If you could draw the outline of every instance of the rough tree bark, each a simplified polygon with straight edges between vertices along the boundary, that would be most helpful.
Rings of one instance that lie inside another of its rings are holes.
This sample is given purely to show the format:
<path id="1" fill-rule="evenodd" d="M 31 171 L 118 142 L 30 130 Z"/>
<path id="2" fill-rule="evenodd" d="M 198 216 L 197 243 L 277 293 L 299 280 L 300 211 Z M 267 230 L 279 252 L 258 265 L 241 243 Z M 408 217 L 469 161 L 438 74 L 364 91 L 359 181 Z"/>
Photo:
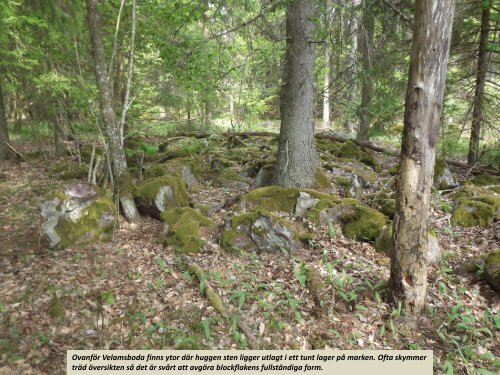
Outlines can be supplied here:
<path id="1" fill-rule="evenodd" d="M 394 218 L 392 241 L 395 249 L 391 256 L 390 294 L 394 303 L 401 302 L 407 314 L 419 314 L 425 306 L 427 283 L 427 265 L 426 258 L 428 234 L 428 213 L 433 170 L 435 162 L 435 151 L 440 119 L 454 10 L 454 0 L 421 0 L 416 2 L 415 24 L 405 108 L 403 137 L 400 158 L 400 173 L 398 177 L 396 201 L 396 212 Z"/>
<path id="2" fill-rule="evenodd" d="M 99 90 L 100 106 L 109 143 L 109 148 L 115 185 L 114 191 L 118 196 L 124 214 L 129 221 L 138 221 L 139 215 L 133 199 L 131 189 L 127 188 L 130 183 L 128 180 L 127 165 L 124 150 L 121 141 L 119 124 L 117 123 L 113 106 L 113 99 L 109 74 L 106 68 L 103 42 L 102 38 L 101 25 L 98 12 L 98 0 L 86 0 L 87 10 L 87 21 L 89 29 L 92 51 L 94 59 L 94 69 Z"/>
<path id="3" fill-rule="evenodd" d="M 487 46 L 489 35 L 490 13 L 491 1 L 485 1 L 483 4 L 479 45 L 477 74 L 476 79 L 475 94 L 473 104 L 472 126 L 469 147 L 468 160 L 468 164 L 472 165 L 479 161 L 480 154 L 479 145 L 480 135 L 483 116 L 483 107 L 485 83 L 488 65 Z"/>
<path id="4" fill-rule="evenodd" d="M 3 98 L 3 94 L 1 82 L 0 83 L 0 162 L 10 158 L 11 154 L 10 150 L 7 144 L 9 141 L 6 113 L 5 110 Z"/>
<path id="5" fill-rule="evenodd" d="M 373 87 L 371 74 L 372 72 L 371 65 L 371 51 L 373 42 L 374 26 L 374 19 L 372 7 L 370 7 L 370 1 L 365 1 L 362 19 L 359 29 L 359 47 L 361 54 L 361 58 L 362 70 L 361 75 L 362 79 L 361 102 L 358 111 L 359 124 L 356 139 L 360 141 L 369 141 L 368 133 L 371 121 L 371 112 L 368 108 L 371 102 L 373 94 Z"/>
<path id="6" fill-rule="evenodd" d="M 358 41 L 357 34 L 358 36 L 359 18 L 357 9 L 362 0 L 352 0 L 352 13 L 348 30 L 351 42 L 349 48 L 347 65 L 348 63 L 348 68 L 346 72 L 348 81 L 348 90 L 346 99 L 349 106 L 353 107 L 357 97 L 357 71 L 356 67 L 357 61 Z M 351 113 L 349 112 L 346 122 L 346 128 L 351 133 L 355 131 L 355 121 L 352 117 Z"/>
<path id="7" fill-rule="evenodd" d="M 286 47 L 282 89 L 281 90 L 281 123 L 278 147 L 277 163 L 274 184 L 286 187 L 308 187 L 313 185 L 315 170 L 318 164 L 318 158 L 314 142 L 313 93 L 314 69 L 314 47 L 313 40 L 314 24 L 311 20 L 315 13 L 314 0 L 287 1 L 286 10 Z"/>
<path id="8" fill-rule="evenodd" d="M 331 69 L 330 54 L 331 52 L 329 40 L 327 40 L 325 46 L 324 52 L 325 70 L 323 76 L 323 113 L 322 120 L 323 118 L 322 126 L 324 130 L 329 129 L 330 125 L 330 74 L 331 76 L 330 67 Z M 325 14 L 329 14 L 327 15 L 325 22 L 326 29 L 332 20 L 333 12 L 332 6 L 330 0 L 325 0 Z"/>

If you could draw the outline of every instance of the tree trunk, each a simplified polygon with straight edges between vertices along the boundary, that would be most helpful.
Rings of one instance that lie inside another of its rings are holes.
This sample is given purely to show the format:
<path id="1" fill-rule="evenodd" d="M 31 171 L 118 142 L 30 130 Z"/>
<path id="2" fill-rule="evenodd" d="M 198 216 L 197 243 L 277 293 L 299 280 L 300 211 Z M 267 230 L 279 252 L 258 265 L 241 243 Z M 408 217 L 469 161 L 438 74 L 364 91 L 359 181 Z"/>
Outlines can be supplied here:
<path id="1" fill-rule="evenodd" d="M 313 42 L 314 24 L 311 20 L 315 13 L 314 0 L 309 0 L 287 1 L 286 10 L 286 48 L 281 95 L 281 125 L 278 146 L 277 165 L 274 184 L 285 187 L 308 187 L 313 185 L 315 170 L 318 164 L 318 158 L 314 142 L 313 93 L 314 69 L 314 46 Z"/>
<path id="2" fill-rule="evenodd" d="M 330 67 L 331 67 L 330 56 L 331 51 L 330 46 L 329 40 L 327 40 L 325 45 L 324 54 L 324 62 L 325 70 L 323 76 L 323 117 L 323 121 L 322 126 L 324 130 L 329 129 L 330 125 L 330 74 L 331 76 Z M 331 15 L 332 12 L 331 7 L 331 0 L 325 0 L 325 14 Z M 325 22 L 325 27 L 328 27 L 328 25 L 331 21 L 333 17 L 328 16 Z"/>
<path id="3" fill-rule="evenodd" d="M 94 68 L 99 91 L 100 107 L 104 122 L 109 144 L 110 157 L 112 162 L 112 168 L 115 184 L 114 189 L 119 198 L 122 209 L 127 219 L 131 221 L 138 221 L 139 215 L 132 196 L 131 189 L 127 187 L 130 183 L 127 171 L 127 165 L 124 150 L 121 142 L 119 125 L 116 121 L 111 90 L 110 78 L 106 67 L 100 20 L 98 13 L 98 0 L 86 0 L 87 10 L 87 18 L 94 61 Z"/>
<path id="4" fill-rule="evenodd" d="M 356 138 L 360 141 L 368 141 L 368 131 L 370 127 L 371 119 L 371 112 L 369 108 L 372 98 L 373 91 L 371 61 L 371 51 L 373 42 L 374 24 L 373 9 L 369 6 L 370 2 L 369 1 L 365 1 L 359 36 L 360 40 L 359 44 L 361 55 L 362 70 L 361 74 L 362 80 L 362 89 L 360 106 L 358 109 L 359 125 Z"/>
<path id="5" fill-rule="evenodd" d="M 403 137 L 400 158 L 400 172 L 397 185 L 396 206 L 393 228 L 393 252 L 391 256 L 391 272 L 390 283 L 393 302 L 397 303 L 401 302 L 408 314 L 419 314 L 425 306 L 427 283 L 427 272 L 426 251 L 427 253 L 429 204 L 435 158 L 435 151 L 439 128 L 454 9 L 454 0 L 420 0 L 415 3 L 416 11 L 409 78 L 406 96 Z"/>
<path id="6" fill-rule="evenodd" d="M 358 41 L 357 37 L 359 24 L 359 20 L 357 12 L 357 8 L 362 0 L 352 0 L 352 14 L 349 23 L 349 34 L 350 42 L 347 65 L 348 65 L 347 74 L 348 87 L 347 98 L 346 98 L 349 108 L 354 108 L 354 102 L 356 101 L 357 87 L 356 67 L 357 61 L 356 55 L 358 48 Z M 356 129 L 355 121 L 352 117 L 352 111 L 349 109 L 346 125 L 347 130 L 351 133 Z"/>
<path id="7" fill-rule="evenodd" d="M 6 114 L 4 104 L 2 87 L 0 81 L 0 162 L 10 158 L 11 154 L 10 150 L 7 144 L 9 141 L 7 122 Z"/>
<path id="8" fill-rule="evenodd" d="M 479 151 L 479 143 L 483 114 L 484 90 L 488 64 L 487 51 L 487 46 L 489 34 L 490 12 L 491 2 L 483 2 L 480 37 L 479 45 L 477 73 L 474 99 L 473 106 L 472 125 L 469 148 L 468 159 L 468 164 L 472 165 L 478 161 L 480 156 Z"/>

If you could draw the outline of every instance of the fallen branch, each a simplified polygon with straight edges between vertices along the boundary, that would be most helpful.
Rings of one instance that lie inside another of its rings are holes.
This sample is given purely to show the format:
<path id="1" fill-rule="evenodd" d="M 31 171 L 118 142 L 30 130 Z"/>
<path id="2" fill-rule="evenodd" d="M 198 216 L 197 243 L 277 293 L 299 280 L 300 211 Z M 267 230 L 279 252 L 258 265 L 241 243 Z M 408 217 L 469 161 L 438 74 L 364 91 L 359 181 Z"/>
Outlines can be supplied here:
<path id="1" fill-rule="evenodd" d="M 25 161 L 26 161 L 25 157 L 12 146 L 9 142 L 5 142 L 5 143 L 9 148 L 16 156 L 18 160 Z"/>
<path id="2" fill-rule="evenodd" d="M 202 292 L 209 301 L 210 303 L 219 314 L 226 319 L 236 321 L 237 326 L 246 337 L 248 341 L 250 348 L 254 350 L 259 350 L 261 347 L 258 340 L 253 334 L 249 325 L 248 325 L 243 317 L 236 313 L 232 313 L 225 308 L 223 303 L 216 291 L 207 283 L 205 271 L 201 267 L 194 263 L 189 263 L 188 258 L 184 256 L 182 259 L 185 264 L 188 271 L 195 275 L 201 285 L 203 285 Z"/>

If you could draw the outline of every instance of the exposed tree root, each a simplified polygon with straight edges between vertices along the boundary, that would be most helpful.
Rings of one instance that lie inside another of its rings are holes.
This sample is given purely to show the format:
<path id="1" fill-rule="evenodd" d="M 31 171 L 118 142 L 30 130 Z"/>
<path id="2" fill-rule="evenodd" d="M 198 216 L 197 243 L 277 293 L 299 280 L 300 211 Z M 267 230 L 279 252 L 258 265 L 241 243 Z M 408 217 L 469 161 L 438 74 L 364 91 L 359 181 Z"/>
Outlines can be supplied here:
<path id="1" fill-rule="evenodd" d="M 253 334 L 251 329 L 244 317 L 237 313 L 232 312 L 227 309 L 217 293 L 209 284 L 206 278 L 206 273 L 201 267 L 194 263 L 190 262 L 188 258 L 184 256 L 182 259 L 188 271 L 195 275 L 201 285 L 203 285 L 202 292 L 216 311 L 224 318 L 230 320 L 235 320 L 239 329 L 243 332 L 247 339 L 251 349 L 256 350 L 262 349 L 258 339 Z"/>

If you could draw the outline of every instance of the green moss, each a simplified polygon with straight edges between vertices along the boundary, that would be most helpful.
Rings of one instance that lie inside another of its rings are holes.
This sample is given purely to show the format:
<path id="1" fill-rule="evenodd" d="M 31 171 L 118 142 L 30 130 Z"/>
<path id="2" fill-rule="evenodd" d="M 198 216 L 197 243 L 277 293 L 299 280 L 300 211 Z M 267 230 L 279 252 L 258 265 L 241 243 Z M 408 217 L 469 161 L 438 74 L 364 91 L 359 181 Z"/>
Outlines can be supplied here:
<path id="1" fill-rule="evenodd" d="M 185 182 L 178 178 L 170 175 L 164 175 L 154 179 L 147 180 L 136 187 L 135 196 L 147 201 L 154 201 L 161 186 L 168 186 L 172 189 L 174 200 L 174 202 L 167 202 L 166 208 L 170 208 L 186 206 L 188 203 L 189 198 Z"/>
<path id="2" fill-rule="evenodd" d="M 434 169 L 434 178 L 435 180 L 440 177 L 443 176 L 445 169 L 446 165 L 443 159 L 439 157 L 437 158 L 436 159 Z"/>
<path id="3" fill-rule="evenodd" d="M 293 213 L 294 208 L 299 194 L 299 190 L 292 188 L 283 188 L 275 186 L 269 186 L 256 189 L 244 195 L 241 202 L 243 208 L 259 208 L 259 209 L 271 212 L 279 211 L 289 213 Z"/>
<path id="4" fill-rule="evenodd" d="M 340 144 L 331 140 L 327 139 L 317 139 L 315 140 L 316 146 L 317 148 L 322 151 L 330 153 L 335 155 L 338 154 L 340 148 Z"/>
<path id="5" fill-rule="evenodd" d="M 500 177 L 496 176 L 489 175 L 488 173 L 484 172 L 472 178 L 472 182 L 477 186 L 479 186 L 500 185 Z"/>
<path id="6" fill-rule="evenodd" d="M 201 159 L 197 155 L 192 157 L 178 158 L 168 161 L 164 163 L 164 164 L 168 173 L 181 177 L 182 169 L 185 166 L 189 166 L 194 176 L 198 178 L 202 175 L 203 171 L 203 165 Z"/>
<path id="7" fill-rule="evenodd" d="M 376 160 L 374 156 L 370 154 L 365 152 L 364 155 L 361 156 L 359 160 L 360 162 L 373 168 L 374 171 L 378 173 L 382 172 L 382 168 L 378 161 Z"/>
<path id="8" fill-rule="evenodd" d="M 89 206 L 83 208 L 81 218 L 75 222 L 68 220 L 60 221 L 55 228 L 56 232 L 60 235 L 61 240 L 57 248 L 65 248 L 75 244 L 82 245 L 92 243 L 98 240 L 110 240 L 113 231 L 117 222 L 117 212 L 113 203 L 109 197 L 100 194 Z M 104 214 L 112 215 L 114 219 L 103 225 L 99 223 Z"/>
<path id="9" fill-rule="evenodd" d="M 216 228 L 215 223 L 197 211 L 189 207 L 184 207 L 161 212 L 161 218 L 169 227 L 169 233 L 165 241 L 166 244 L 174 246 L 177 251 L 187 253 L 199 252 L 202 245 L 201 239 L 202 235 L 201 228 L 205 228 L 210 231 Z"/>
<path id="10" fill-rule="evenodd" d="M 343 176 L 337 176 L 336 179 L 337 184 L 345 188 L 349 188 L 352 186 L 352 182 L 350 180 Z"/>
<path id="11" fill-rule="evenodd" d="M 244 178 L 240 175 L 234 170 L 227 168 L 223 170 L 222 170 L 219 178 L 227 181 L 246 182 L 245 178 Z"/>
<path id="12" fill-rule="evenodd" d="M 490 284 L 495 290 L 500 291 L 500 249 L 496 249 L 487 254 L 485 258 L 485 274 L 486 278 Z"/>
<path id="13" fill-rule="evenodd" d="M 396 208 L 396 200 L 394 199 L 381 199 L 376 202 L 378 203 L 380 207 L 380 211 L 385 215 L 391 218 L 394 216 Z"/>
<path id="14" fill-rule="evenodd" d="M 352 159 L 357 160 L 361 157 L 362 152 L 354 142 L 350 140 L 348 140 L 341 145 L 338 151 L 338 156 L 340 157 Z"/>
<path id="15" fill-rule="evenodd" d="M 344 234 L 348 237 L 359 240 L 375 241 L 386 223 L 386 219 L 384 215 L 377 211 L 368 207 L 363 206 L 359 204 L 351 205 L 350 209 L 345 211 L 340 218 Z M 343 204 L 350 204 L 347 202 L 347 199 L 343 199 Z"/>
<path id="16" fill-rule="evenodd" d="M 495 211 L 494 207 L 486 203 L 479 201 L 468 199 L 461 199 L 458 203 L 453 212 L 451 219 L 451 224 L 458 225 L 465 227 L 479 226 L 483 227 L 487 227 L 492 225 L 494 214 L 495 216 Z"/>
<path id="17" fill-rule="evenodd" d="M 377 238 L 375 242 L 375 249 L 379 252 L 386 254 L 388 256 L 390 256 L 392 251 L 392 226 L 393 228 L 392 222 L 387 223 L 384 227 Z"/>
<path id="18" fill-rule="evenodd" d="M 154 164 L 146 169 L 144 172 L 144 176 L 147 180 L 148 179 L 154 178 L 162 176 L 167 173 L 167 171 L 164 165 L 160 164 Z"/>
<path id="19" fill-rule="evenodd" d="M 326 174 L 321 168 L 317 168 L 315 172 L 314 181 L 314 186 L 318 188 L 324 188 L 328 189 L 331 188 L 331 182 L 329 178 Z"/>
<path id="20" fill-rule="evenodd" d="M 399 169 L 400 169 L 399 165 L 395 165 L 389 169 L 388 172 L 391 176 L 395 176 L 399 173 Z"/>
<path id="21" fill-rule="evenodd" d="M 53 319 L 62 318 L 65 314 L 65 310 L 63 305 L 55 293 L 54 293 L 53 297 L 50 302 L 48 309 L 49 316 Z"/>
<path id="22" fill-rule="evenodd" d="M 62 180 L 86 180 L 88 175 L 88 166 L 84 164 L 80 164 L 69 162 L 58 162 L 54 167 L 50 169 L 49 174 L 50 177 L 55 178 Z"/>

